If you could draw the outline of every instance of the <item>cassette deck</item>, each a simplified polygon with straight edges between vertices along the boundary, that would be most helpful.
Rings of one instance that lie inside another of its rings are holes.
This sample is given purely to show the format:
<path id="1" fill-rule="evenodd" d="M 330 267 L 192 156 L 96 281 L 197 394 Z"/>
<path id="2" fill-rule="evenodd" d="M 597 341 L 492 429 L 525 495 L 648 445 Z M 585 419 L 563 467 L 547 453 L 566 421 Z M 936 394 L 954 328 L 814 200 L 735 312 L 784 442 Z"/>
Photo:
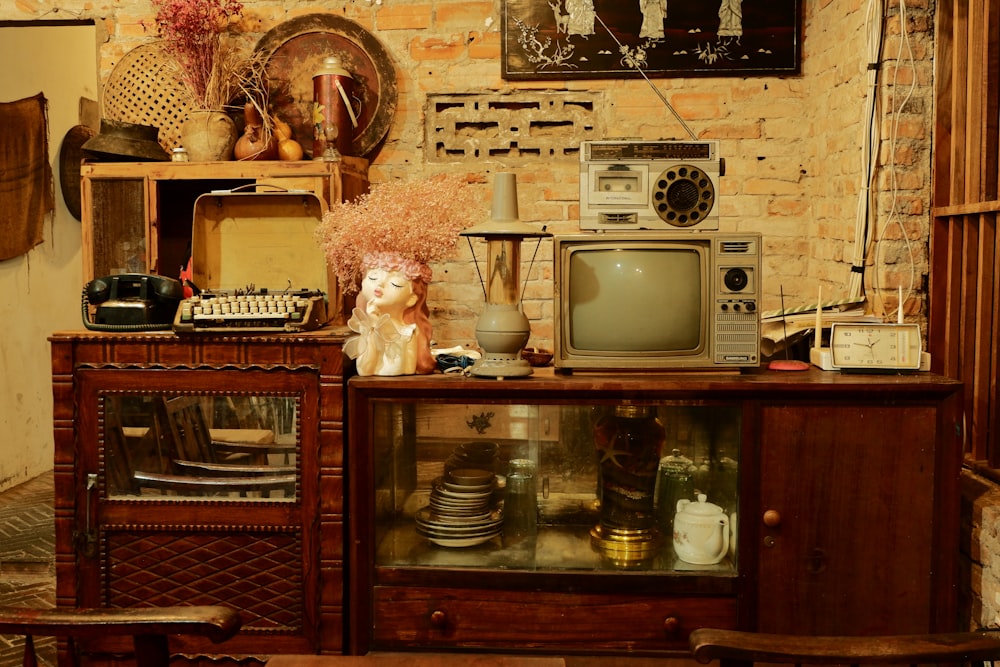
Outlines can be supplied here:
<path id="1" fill-rule="evenodd" d="M 670 141 L 600 140 L 581 142 L 580 193 L 580 230 L 633 230 L 682 229 L 715 231 L 719 229 L 719 214 L 718 210 L 719 180 L 724 171 L 724 162 L 718 155 L 718 141 Z"/>

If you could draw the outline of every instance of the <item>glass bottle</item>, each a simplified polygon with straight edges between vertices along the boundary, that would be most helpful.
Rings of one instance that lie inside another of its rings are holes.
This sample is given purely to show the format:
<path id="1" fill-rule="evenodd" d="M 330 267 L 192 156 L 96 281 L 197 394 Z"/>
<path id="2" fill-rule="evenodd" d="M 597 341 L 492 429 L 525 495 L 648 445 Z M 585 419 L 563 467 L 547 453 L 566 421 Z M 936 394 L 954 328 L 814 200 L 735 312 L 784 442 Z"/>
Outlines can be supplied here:
<path id="1" fill-rule="evenodd" d="M 657 470 L 665 437 L 665 429 L 656 416 L 656 408 L 649 406 L 620 405 L 615 407 L 614 412 L 599 419 L 594 427 L 594 436 L 599 462 L 601 501 L 600 522 L 603 529 L 622 529 L 628 531 L 651 529 L 655 525 L 654 496 Z"/>

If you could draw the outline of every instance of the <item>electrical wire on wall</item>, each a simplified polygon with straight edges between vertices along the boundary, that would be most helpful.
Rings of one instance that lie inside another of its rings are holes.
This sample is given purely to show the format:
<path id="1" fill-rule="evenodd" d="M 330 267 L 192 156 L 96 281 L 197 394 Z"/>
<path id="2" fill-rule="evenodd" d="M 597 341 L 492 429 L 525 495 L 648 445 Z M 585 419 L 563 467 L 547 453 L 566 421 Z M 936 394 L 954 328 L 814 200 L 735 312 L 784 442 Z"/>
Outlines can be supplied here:
<path id="1" fill-rule="evenodd" d="M 861 169 L 862 181 L 857 203 L 854 252 L 848 283 L 848 296 L 860 300 L 864 298 L 864 275 L 866 254 L 874 227 L 873 220 L 876 202 L 875 187 L 875 169 L 881 137 L 880 125 L 881 109 L 878 89 L 884 31 L 884 4 L 882 0 L 869 0 L 866 17 L 867 55 L 866 83 L 865 130 Z"/>
<path id="2" fill-rule="evenodd" d="M 900 39 L 897 50 L 891 86 L 892 115 L 890 129 L 887 171 L 889 179 L 890 200 L 884 223 L 876 232 L 868 232 L 875 239 L 868 244 L 868 254 L 871 259 L 872 273 L 871 290 L 875 299 L 881 301 L 880 270 L 885 267 L 882 261 L 886 232 L 894 225 L 898 225 L 909 263 L 909 281 L 905 291 L 897 290 L 901 296 L 898 300 L 895 321 L 901 312 L 906 299 L 914 288 L 916 259 L 913 244 L 904 225 L 900 219 L 898 206 L 899 192 L 895 159 L 901 114 L 908 104 L 916 88 L 916 74 L 912 46 L 908 29 L 908 11 L 906 0 L 899 0 Z M 899 64 L 905 59 L 912 73 L 911 80 L 904 94 L 897 99 Z"/>
<path id="3" fill-rule="evenodd" d="M 866 297 L 865 266 L 871 261 L 871 283 L 869 287 L 874 299 L 880 302 L 879 285 L 883 246 L 887 229 L 893 224 L 899 224 L 910 261 L 910 281 L 907 292 L 897 305 L 897 313 L 913 288 L 915 259 L 912 244 L 898 217 L 898 185 L 895 161 L 900 115 L 912 96 L 916 83 L 915 73 L 905 95 L 897 101 L 899 64 L 905 56 L 912 69 L 914 60 L 908 27 L 908 12 L 905 0 L 899 0 L 900 37 L 890 90 L 892 115 L 889 138 L 887 171 L 889 180 L 890 200 L 884 225 L 878 226 L 877 162 L 882 140 L 881 128 L 882 106 L 879 93 L 882 70 L 885 27 L 885 8 L 882 0 L 869 0 L 866 21 L 868 40 L 867 90 L 865 114 L 865 145 L 862 154 L 862 176 L 864 180 L 859 195 L 857 210 L 854 253 L 848 287 L 848 297 L 862 299 Z"/>

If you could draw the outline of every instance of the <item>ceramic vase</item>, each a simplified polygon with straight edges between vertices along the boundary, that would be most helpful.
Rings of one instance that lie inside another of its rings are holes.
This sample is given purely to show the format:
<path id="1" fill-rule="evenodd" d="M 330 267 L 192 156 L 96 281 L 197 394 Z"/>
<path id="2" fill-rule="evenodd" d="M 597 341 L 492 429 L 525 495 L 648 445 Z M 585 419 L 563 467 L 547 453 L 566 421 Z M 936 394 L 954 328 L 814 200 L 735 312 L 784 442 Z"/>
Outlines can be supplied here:
<path id="1" fill-rule="evenodd" d="M 231 160 L 233 156 L 233 149 L 237 139 L 237 130 L 234 122 L 225 112 L 212 110 L 196 110 L 190 112 L 182 125 L 180 135 L 182 144 L 186 150 L 190 161 L 206 162 Z"/>

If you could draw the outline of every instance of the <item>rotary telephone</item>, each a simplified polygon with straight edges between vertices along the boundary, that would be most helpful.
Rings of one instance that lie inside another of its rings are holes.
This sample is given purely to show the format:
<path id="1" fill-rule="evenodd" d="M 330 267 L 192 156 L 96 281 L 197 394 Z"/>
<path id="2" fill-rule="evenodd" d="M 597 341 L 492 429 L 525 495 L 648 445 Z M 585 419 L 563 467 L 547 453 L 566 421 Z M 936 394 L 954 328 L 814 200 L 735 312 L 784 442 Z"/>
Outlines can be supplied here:
<path id="1" fill-rule="evenodd" d="M 121 332 L 167 330 L 171 329 L 178 305 L 184 297 L 182 284 L 177 280 L 165 276 L 138 274 L 122 274 L 94 279 L 83 289 L 82 308 L 82 317 L 85 327 L 92 330 Z M 91 306 L 96 306 L 92 313 Z"/>

